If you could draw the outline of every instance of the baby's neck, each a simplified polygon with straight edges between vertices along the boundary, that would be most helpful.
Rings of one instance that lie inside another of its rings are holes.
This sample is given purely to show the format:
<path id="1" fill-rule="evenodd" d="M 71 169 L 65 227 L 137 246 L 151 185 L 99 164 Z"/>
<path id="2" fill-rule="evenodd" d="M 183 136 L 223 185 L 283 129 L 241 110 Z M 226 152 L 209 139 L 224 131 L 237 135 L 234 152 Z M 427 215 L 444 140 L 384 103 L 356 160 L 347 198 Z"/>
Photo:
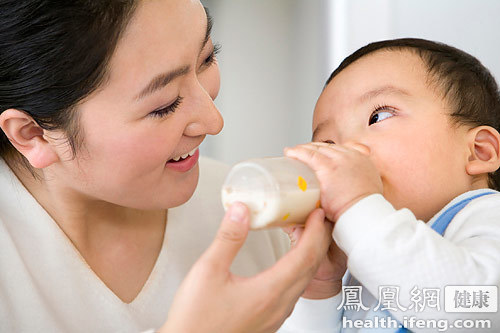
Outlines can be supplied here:
<path id="1" fill-rule="evenodd" d="M 488 175 L 486 174 L 482 174 L 484 175 L 480 175 L 472 177 L 470 189 L 471 190 L 485 189 L 490 188 L 488 182 Z"/>

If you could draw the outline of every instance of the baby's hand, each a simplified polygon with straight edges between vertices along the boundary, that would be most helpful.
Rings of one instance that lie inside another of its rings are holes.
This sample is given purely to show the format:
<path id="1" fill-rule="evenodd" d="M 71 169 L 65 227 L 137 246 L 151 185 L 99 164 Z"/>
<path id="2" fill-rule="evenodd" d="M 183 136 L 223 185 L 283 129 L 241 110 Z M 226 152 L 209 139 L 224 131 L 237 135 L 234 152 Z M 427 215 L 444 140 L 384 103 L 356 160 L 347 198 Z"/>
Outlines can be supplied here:
<path id="1" fill-rule="evenodd" d="M 360 144 L 349 144 L 343 145 L 313 142 L 314 143 L 305 144 L 290 148 L 285 148 L 285 156 L 298 159 L 306 164 L 314 170 L 320 183 L 321 205 L 325 212 L 328 219 L 335 222 L 341 214 L 358 201 L 367 196 L 376 193 L 383 193 L 383 188 L 382 181 L 378 171 L 370 157 L 370 152 L 368 147 Z"/>

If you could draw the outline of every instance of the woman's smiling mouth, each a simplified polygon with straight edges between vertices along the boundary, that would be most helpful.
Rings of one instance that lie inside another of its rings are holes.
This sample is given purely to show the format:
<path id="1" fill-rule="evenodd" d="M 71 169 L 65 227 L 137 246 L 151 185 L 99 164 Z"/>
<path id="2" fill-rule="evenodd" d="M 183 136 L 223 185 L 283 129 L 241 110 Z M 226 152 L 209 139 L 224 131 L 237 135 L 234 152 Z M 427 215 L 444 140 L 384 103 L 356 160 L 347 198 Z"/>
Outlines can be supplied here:
<path id="1" fill-rule="evenodd" d="M 186 159 L 189 156 L 193 156 L 198 148 L 198 146 L 191 151 L 185 154 L 175 157 L 168 161 L 169 162 L 177 162 L 182 159 Z"/>
<path id="2" fill-rule="evenodd" d="M 177 171 L 184 172 L 191 170 L 196 164 L 199 158 L 199 151 L 198 146 L 191 151 L 171 159 L 166 163 L 166 167 Z"/>

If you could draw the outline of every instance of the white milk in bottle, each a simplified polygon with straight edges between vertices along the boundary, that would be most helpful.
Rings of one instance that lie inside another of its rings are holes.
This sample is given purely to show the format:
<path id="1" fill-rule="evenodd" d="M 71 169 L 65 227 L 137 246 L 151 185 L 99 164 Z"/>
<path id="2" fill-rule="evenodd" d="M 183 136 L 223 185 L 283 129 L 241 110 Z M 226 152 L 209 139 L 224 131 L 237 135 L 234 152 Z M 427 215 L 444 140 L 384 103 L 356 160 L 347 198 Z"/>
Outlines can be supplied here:
<path id="1" fill-rule="evenodd" d="M 273 157 L 248 160 L 237 164 L 230 170 L 222 189 L 222 202 L 226 210 L 234 201 L 240 201 L 247 205 L 250 211 L 250 225 L 252 229 L 258 229 L 272 227 L 279 227 L 305 223 L 308 216 L 315 208 L 319 207 L 320 193 L 319 184 L 312 170 L 305 164 L 297 160 L 285 157 Z"/>

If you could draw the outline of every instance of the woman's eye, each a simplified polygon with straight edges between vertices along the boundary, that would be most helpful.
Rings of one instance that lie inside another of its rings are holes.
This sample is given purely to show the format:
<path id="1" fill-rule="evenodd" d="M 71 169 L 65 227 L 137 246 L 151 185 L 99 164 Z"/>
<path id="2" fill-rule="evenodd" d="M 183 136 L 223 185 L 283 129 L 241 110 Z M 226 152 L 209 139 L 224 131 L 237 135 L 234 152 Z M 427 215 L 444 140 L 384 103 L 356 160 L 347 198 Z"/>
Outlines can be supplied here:
<path id="1" fill-rule="evenodd" d="M 384 106 L 385 107 L 379 107 L 374 111 L 370 117 L 369 121 L 369 125 L 382 121 L 395 115 L 393 110 L 389 108 Z"/>
<path id="2" fill-rule="evenodd" d="M 153 111 L 149 113 L 149 116 L 154 117 L 164 117 L 171 113 L 175 112 L 175 111 L 179 106 L 181 103 L 183 98 L 180 95 L 173 103 L 165 107 L 160 108 Z"/>
<path id="3" fill-rule="evenodd" d="M 221 46 L 220 44 L 215 44 L 213 47 L 213 49 L 209 56 L 204 60 L 203 65 L 204 67 L 208 67 L 212 65 L 215 61 L 216 59 L 216 55 L 220 52 Z"/>

